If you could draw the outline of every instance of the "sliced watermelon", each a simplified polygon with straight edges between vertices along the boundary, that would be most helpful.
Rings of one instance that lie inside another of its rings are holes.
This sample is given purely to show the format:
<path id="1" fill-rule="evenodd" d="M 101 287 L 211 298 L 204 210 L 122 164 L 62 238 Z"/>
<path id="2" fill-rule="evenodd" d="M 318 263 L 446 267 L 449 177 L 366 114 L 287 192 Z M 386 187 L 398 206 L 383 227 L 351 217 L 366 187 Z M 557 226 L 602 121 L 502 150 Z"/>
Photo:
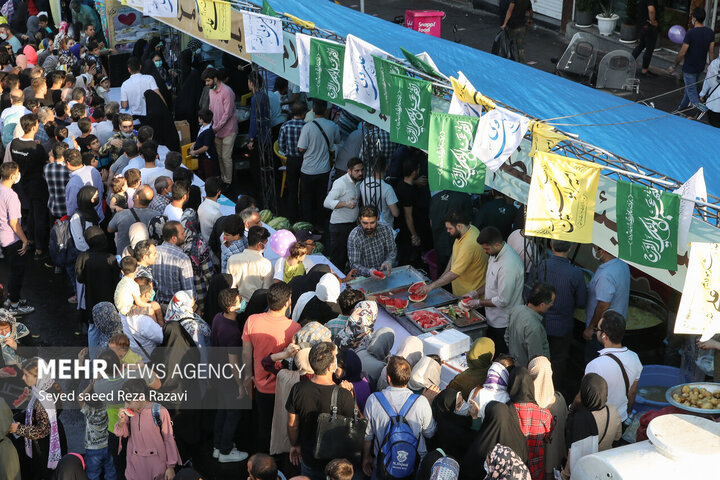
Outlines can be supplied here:
<path id="1" fill-rule="evenodd" d="M 372 274 L 375 276 L 381 278 L 379 279 L 384 279 L 385 277 L 385 273 L 381 271 L 377 270 L 372 270 Z"/>
<path id="2" fill-rule="evenodd" d="M 422 302 L 427 298 L 427 294 L 421 295 L 416 293 L 421 287 L 425 286 L 425 282 L 417 282 L 409 287 L 408 291 L 409 295 L 409 300 L 413 302 Z"/>
<path id="3" fill-rule="evenodd" d="M 397 311 L 405 309 L 409 305 L 409 301 L 404 299 L 398 298 L 393 298 L 381 295 L 377 297 L 376 301 L 382 305 L 386 307 L 386 309 L 392 313 Z"/>
<path id="4" fill-rule="evenodd" d="M 409 287 L 408 292 L 411 294 L 415 294 L 419 288 L 420 288 L 426 285 L 425 282 L 416 282 Z"/>

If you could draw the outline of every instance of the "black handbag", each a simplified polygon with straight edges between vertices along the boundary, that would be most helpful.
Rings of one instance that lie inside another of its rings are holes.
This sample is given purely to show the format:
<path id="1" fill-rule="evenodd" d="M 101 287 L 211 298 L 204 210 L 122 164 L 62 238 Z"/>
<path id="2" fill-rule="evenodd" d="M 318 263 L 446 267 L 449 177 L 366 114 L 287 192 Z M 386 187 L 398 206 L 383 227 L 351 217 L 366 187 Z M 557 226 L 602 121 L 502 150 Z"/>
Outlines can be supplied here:
<path id="1" fill-rule="evenodd" d="M 361 454 L 368 421 L 360 417 L 360 415 L 356 405 L 354 409 L 353 417 L 346 417 L 337 414 L 337 399 L 340 386 L 335 386 L 331 397 L 331 413 L 322 413 L 318 416 L 317 439 L 313 454 L 314 458 L 320 460 L 329 460 L 337 458 L 344 458 L 356 463 L 361 461 Z"/>

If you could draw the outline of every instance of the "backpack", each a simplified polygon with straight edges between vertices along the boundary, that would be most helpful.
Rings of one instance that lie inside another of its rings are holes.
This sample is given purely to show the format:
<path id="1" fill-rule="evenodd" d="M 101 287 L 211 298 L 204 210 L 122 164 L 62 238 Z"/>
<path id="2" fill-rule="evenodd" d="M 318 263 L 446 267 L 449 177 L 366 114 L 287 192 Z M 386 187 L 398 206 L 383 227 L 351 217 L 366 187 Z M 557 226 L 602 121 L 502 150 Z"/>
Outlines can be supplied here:
<path id="1" fill-rule="evenodd" d="M 413 476 L 419 464 L 420 458 L 417 451 L 420 437 L 416 436 L 411 427 L 405 418 L 417 400 L 420 396 L 414 393 L 406 400 L 399 413 L 395 412 L 381 391 L 374 395 L 390 419 L 387 429 L 378 449 L 378 472 L 380 477 L 387 480 L 403 479 Z"/>
<path id="2" fill-rule="evenodd" d="M 70 217 L 65 215 L 55 222 L 50 232 L 49 253 L 52 262 L 55 266 L 64 267 L 74 265 L 79 253 L 75 245 L 70 228 Z"/>

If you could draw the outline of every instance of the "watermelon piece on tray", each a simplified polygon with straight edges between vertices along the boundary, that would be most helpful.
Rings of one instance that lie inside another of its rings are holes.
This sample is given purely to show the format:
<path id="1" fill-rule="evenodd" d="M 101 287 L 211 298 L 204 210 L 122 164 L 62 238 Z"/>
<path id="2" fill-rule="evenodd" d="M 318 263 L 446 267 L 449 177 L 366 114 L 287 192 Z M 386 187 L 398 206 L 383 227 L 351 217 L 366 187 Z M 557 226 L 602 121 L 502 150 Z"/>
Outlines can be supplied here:
<path id="1" fill-rule="evenodd" d="M 430 310 L 420 310 L 406 314 L 411 320 L 418 324 L 422 329 L 426 330 L 435 329 L 446 325 L 449 323 L 445 317 L 438 312 Z"/>
<path id="2" fill-rule="evenodd" d="M 376 298 L 377 302 L 384 306 L 386 310 L 390 313 L 397 313 L 405 309 L 409 305 L 409 301 L 404 299 L 398 298 L 393 298 L 381 295 Z"/>
<path id="3" fill-rule="evenodd" d="M 386 275 L 385 274 L 384 272 L 378 270 L 374 270 L 373 269 L 372 274 L 381 279 L 384 279 Z"/>
<path id="4" fill-rule="evenodd" d="M 408 291 L 409 295 L 409 300 L 413 302 L 422 302 L 427 298 L 427 294 L 422 295 L 416 292 L 421 288 L 426 285 L 425 282 L 417 282 L 409 287 Z"/>

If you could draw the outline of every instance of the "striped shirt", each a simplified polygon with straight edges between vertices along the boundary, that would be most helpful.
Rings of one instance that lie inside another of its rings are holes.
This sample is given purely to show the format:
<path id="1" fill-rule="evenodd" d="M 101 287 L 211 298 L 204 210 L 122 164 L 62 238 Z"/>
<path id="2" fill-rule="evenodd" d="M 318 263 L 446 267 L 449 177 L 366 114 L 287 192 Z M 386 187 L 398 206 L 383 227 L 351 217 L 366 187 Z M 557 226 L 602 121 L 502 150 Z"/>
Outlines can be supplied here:
<path id="1" fill-rule="evenodd" d="M 157 259 L 155 264 L 150 267 L 157 286 L 157 300 L 161 303 L 169 303 L 175 293 L 181 290 L 188 290 L 194 294 L 194 274 L 191 261 L 187 254 L 184 253 L 182 249 L 168 242 L 165 242 L 157 247 Z"/>

